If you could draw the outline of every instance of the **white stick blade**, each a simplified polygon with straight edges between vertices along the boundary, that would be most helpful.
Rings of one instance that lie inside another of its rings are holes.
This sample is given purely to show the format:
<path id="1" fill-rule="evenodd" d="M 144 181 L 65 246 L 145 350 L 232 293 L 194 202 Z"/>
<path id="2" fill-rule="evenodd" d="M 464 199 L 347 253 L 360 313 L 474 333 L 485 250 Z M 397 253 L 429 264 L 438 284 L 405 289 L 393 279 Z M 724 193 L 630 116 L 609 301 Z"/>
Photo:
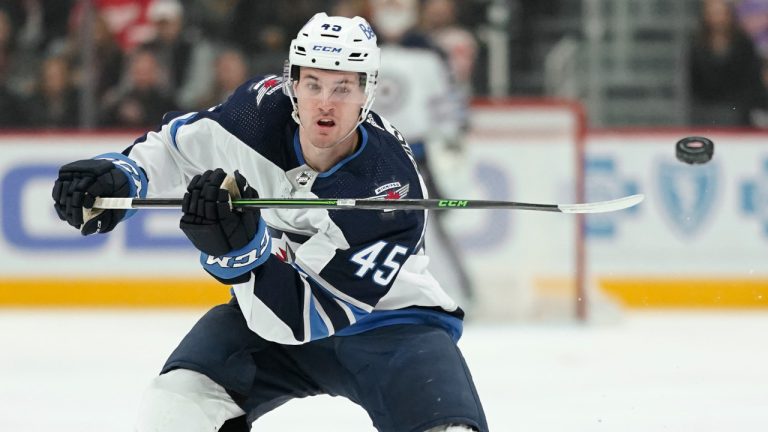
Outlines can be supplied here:
<path id="1" fill-rule="evenodd" d="M 93 208 L 106 209 L 132 209 L 132 198 L 108 198 L 96 198 Z"/>
<path id="2" fill-rule="evenodd" d="M 598 202 L 575 204 L 561 204 L 557 207 L 564 213 L 600 213 L 617 211 L 631 207 L 636 205 L 643 201 L 645 195 L 641 194 L 636 194 L 613 200 Z"/>

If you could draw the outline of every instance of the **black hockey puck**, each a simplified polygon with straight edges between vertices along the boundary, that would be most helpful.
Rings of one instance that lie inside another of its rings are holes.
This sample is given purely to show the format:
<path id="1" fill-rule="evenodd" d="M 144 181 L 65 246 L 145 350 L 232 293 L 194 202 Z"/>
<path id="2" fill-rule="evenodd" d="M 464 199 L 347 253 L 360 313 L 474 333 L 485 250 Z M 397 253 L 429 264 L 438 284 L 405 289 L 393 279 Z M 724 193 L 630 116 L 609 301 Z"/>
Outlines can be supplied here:
<path id="1" fill-rule="evenodd" d="M 689 164 L 703 164 L 708 162 L 712 159 L 714 151 L 714 144 L 710 139 L 698 136 L 691 136 L 679 140 L 676 145 L 676 156 L 679 161 Z"/>

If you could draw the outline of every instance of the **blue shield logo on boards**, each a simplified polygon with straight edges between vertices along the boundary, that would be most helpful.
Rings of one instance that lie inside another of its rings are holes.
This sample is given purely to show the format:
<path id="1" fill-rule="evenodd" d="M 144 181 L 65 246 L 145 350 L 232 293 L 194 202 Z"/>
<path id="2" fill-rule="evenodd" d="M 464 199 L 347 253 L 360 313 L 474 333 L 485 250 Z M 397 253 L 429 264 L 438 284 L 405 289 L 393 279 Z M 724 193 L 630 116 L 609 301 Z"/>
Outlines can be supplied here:
<path id="1" fill-rule="evenodd" d="M 586 199 L 590 202 L 610 200 L 638 193 L 639 188 L 637 182 L 622 175 L 616 167 L 616 161 L 613 157 L 607 156 L 592 157 L 588 155 L 585 166 Z M 628 216 L 637 214 L 640 207 L 636 206 L 619 212 L 586 215 L 585 232 L 587 237 L 606 239 L 614 236 L 620 221 Z"/>
<path id="2" fill-rule="evenodd" d="M 474 250 L 487 251 L 500 246 L 504 243 L 506 237 L 512 229 L 512 212 L 505 210 L 488 210 L 481 213 L 483 220 L 479 221 L 474 229 L 470 227 L 462 233 L 457 244 L 461 244 L 465 251 L 470 251 Z M 479 162 L 473 170 L 473 177 L 482 188 L 487 192 L 482 194 L 490 199 L 505 200 L 511 199 L 512 193 L 509 186 L 509 180 L 504 167 L 485 162 Z"/>
<path id="3" fill-rule="evenodd" d="M 754 217 L 762 223 L 763 232 L 765 236 L 768 236 L 768 157 L 762 160 L 762 170 L 753 178 L 742 182 L 740 186 L 740 206 L 743 213 L 749 216 Z"/>
<path id="4" fill-rule="evenodd" d="M 664 215 L 673 228 L 685 237 L 692 237 L 697 234 L 711 215 L 718 185 L 718 166 L 715 162 L 705 165 L 691 166 L 664 161 L 658 164 L 657 184 L 658 194 L 662 202 L 661 208 Z"/>

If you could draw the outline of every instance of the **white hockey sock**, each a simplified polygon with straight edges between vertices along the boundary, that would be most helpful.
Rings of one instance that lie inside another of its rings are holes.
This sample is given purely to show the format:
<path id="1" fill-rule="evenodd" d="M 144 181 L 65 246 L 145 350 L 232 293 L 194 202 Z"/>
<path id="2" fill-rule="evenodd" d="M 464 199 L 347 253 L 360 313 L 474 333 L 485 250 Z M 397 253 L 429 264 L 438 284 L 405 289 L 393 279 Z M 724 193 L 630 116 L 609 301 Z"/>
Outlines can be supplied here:
<path id="1" fill-rule="evenodd" d="M 217 431 L 225 421 L 244 414 L 222 387 L 203 374 L 183 369 L 177 369 L 155 378 L 145 392 L 140 405 L 136 432 L 208 432 Z"/>
<path id="2" fill-rule="evenodd" d="M 477 429 L 464 425 L 444 425 L 432 428 L 424 432 L 475 432 Z"/>

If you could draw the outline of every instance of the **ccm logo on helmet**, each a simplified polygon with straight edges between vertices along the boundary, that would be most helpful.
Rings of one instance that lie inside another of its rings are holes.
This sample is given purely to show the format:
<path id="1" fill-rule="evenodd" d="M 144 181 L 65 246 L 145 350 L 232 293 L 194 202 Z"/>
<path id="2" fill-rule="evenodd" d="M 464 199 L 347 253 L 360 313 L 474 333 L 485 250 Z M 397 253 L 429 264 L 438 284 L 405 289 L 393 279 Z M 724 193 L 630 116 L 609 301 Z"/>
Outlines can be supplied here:
<path id="1" fill-rule="evenodd" d="M 314 50 L 312 51 L 318 51 L 334 53 L 341 53 L 342 49 L 342 48 L 326 46 L 318 45 L 314 45 L 312 49 Z"/>

